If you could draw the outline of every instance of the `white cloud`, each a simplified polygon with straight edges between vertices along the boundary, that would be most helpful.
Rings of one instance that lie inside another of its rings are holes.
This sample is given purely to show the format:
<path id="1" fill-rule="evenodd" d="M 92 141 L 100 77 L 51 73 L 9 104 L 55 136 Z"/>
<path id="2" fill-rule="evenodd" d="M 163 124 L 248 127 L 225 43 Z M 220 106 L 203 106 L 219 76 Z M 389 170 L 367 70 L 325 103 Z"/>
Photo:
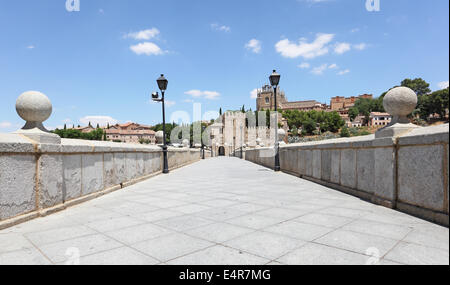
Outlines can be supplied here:
<path id="1" fill-rule="evenodd" d="M 0 122 L 0 129 L 12 128 L 10 127 L 12 127 L 12 123 L 8 122 Z"/>
<path id="2" fill-rule="evenodd" d="M 348 69 L 340 71 L 339 70 L 338 75 L 344 75 L 350 72 L 350 70 Z"/>
<path id="3" fill-rule="evenodd" d="M 364 50 L 369 46 L 365 43 L 363 43 L 359 44 L 353 45 L 353 48 L 359 50 Z"/>
<path id="4" fill-rule="evenodd" d="M 27 46 L 27 49 L 35 49 L 35 46 L 34 45 L 31 45 Z"/>
<path id="5" fill-rule="evenodd" d="M 213 91 L 204 91 L 204 96 L 206 99 L 213 100 L 218 99 L 216 98 L 220 97 L 220 93 Z"/>
<path id="6" fill-rule="evenodd" d="M 445 89 L 449 87 L 449 81 L 442 81 L 444 82 L 440 82 L 438 83 L 438 87 L 441 89 Z"/>
<path id="7" fill-rule="evenodd" d="M 337 69 L 339 68 L 337 64 L 334 63 L 334 64 L 327 65 L 329 64 L 323 64 L 319 66 L 312 69 L 311 72 L 313 74 L 318 75 L 322 75 L 326 70 L 331 69 Z"/>
<path id="8" fill-rule="evenodd" d="M 342 54 L 351 50 L 351 45 L 348 43 L 337 43 L 335 46 L 335 50 L 334 48 L 335 53 L 340 54 Z"/>
<path id="9" fill-rule="evenodd" d="M 297 66 L 302 69 L 306 69 L 310 68 L 310 64 L 305 62 L 304 62 L 299 65 Z"/>
<path id="10" fill-rule="evenodd" d="M 183 102 L 188 103 L 192 103 L 195 101 L 191 99 L 186 99 L 184 100 L 183 101 Z"/>
<path id="11" fill-rule="evenodd" d="M 135 32 L 127 33 L 129 34 L 125 35 L 125 38 L 131 38 L 137 40 L 149 40 L 159 35 L 160 31 L 156 28 L 150 28 L 152 29 L 143 30 Z"/>
<path id="12" fill-rule="evenodd" d="M 315 74 L 316 75 L 322 75 L 324 71 L 328 68 L 328 65 L 327 64 L 323 64 L 320 66 L 316 67 L 312 69 L 311 73 Z"/>
<path id="13" fill-rule="evenodd" d="M 191 91 L 186 91 L 185 94 L 190 95 L 193 97 L 198 98 L 202 98 L 210 100 L 214 100 L 219 98 L 220 97 L 220 93 L 215 91 L 209 91 L 193 90 L 189 90 Z"/>
<path id="14" fill-rule="evenodd" d="M 177 103 L 175 101 L 165 100 L 165 105 L 169 108 L 175 105 Z"/>
<path id="15" fill-rule="evenodd" d="M 65 120 L 64 118 L 63 123 L 67 124 L 72 123 L 72 120 L 69 118 L 66 119 Z"/>
<path id="16" fill-rule="evenodd" d="M 349 32 L 354 33 L 359 32 L 361 30 L 359 28 L 355 28 L 353 29 Z"/>
<path id="17" fill-rule="evenodd" d="M 251 39 L 245 46 L 246 49 L 250 50 L 254 53 L 260 53 L 262 48 L 261 46 L 261 42 L 259 40 L 255 39 Z"/>
<path id="18" fill-rule="evenodd" d="M 257 89 L 253 89 L 250 93 L 251 100 L 252 99 L 257 99 Z"/>
<path id="19" fill-rule="evenodd" d="M 153 55 L 159 55 L 164 54 L 164 50 L 163 52 L 160 47 L 153 43 L 149 42 L 146 42 L 142 43 L 138 43 L 140 44 L 130 46 L 130 49 L 135 53 L 138 55 L 140 55 L 144 54 L 148 56 Z"/>
<path id="20" fill-rule="evenodd" d="M 218 23 L 214 23 L 212 24 L 211 25 L 211 29 L 218 31 L 225 32 L 231 32 L 231 28 L 228 26 L 222 25 L 216 24 Z"/>
<path id="21" fill-rule="evenodd" d="M 338 68 L 337 64 L 332 64 L 327 68 L 332 69 L 337 69 Z"/>
<path id="22" fill-rule="evenodd" d="M 115 119 L 109 116 L 86 116 L 78 120 L 84 125 L 88 125 L 89 123 L 90 122 L 93 127 L 94 125 L 94 127 L 98 124 L 101 126 L 105 126 L 109 123 L 110 125 L 114 125 L 118 123 L 119 122 Z"/>
<path id="23" fill-rule="evenodd" d="M 298 44 L 297 44 L 286 39 L 280 41 L 275 45 L 276 51 L 284 57 L 289 58 L 296 58 L 301 56 L 306 59 L 310 59 L 327 54 L 329 50 L 327 46 L 334 38 L 334 34 L 317 34 L 315 40 L 309 44 L 304 38 L 300 39 Z"/>

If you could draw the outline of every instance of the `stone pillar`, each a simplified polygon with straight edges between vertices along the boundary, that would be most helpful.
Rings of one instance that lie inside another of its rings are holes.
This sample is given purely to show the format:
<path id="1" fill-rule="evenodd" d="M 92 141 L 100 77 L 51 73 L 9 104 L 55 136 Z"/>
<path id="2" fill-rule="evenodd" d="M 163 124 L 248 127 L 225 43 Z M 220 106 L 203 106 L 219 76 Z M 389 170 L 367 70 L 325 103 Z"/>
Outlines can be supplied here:
<path id="1" fill-rule="evenodd" d="M 397 87 L 392 89 L 386 94 L 384 98 L 383 103 L 385 109 L 389 114 L 393 116 L 392 122 L 387 126 L 379 130 L 375 134 L 376 138 L 397 137 L 416 128 L 420 127 L 411 123 L 407 116 L 413 112 L 417 105 L 418 100 L 417 96 L 414 91 L 409 88 L 405 87 Z"/>
<path id="2" fill-rule="evenodd" d="M 16 110 L 18 114 L 26 123 L 23 128 L 15 132 L 15 134 L 19 134 L 25 136 L 38 143 L 53 144 L 61 144 L 61 139 L 58 135 L 51 133 L 43 126 L 43 122 L 47 120 L 51 116 L 52 110 L 52 105 L 48 97 L 42 93 L 35 91 L 29 91 L 20 95 L 16 102 Z"/>

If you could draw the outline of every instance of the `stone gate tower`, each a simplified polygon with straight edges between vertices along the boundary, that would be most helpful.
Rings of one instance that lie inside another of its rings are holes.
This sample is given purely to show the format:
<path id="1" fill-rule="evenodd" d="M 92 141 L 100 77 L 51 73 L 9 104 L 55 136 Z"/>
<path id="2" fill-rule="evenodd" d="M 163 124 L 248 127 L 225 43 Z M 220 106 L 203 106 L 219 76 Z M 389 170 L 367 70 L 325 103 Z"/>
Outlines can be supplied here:
<path id="1" fill-rule="evenodd" d="M 257 111 L 266 110 L 274 110 L 275 108 L 274 92 L 273 88 L 269 85 L 266 85 L 262 87 L 263 88 L 257 90 Z M 283 104 L 287 103 L 285 96 L 285 92 L 283 91 L 278 87 L 277 92 L 277 101 L 278 109 L 281 110 L 283 105 Z"/>

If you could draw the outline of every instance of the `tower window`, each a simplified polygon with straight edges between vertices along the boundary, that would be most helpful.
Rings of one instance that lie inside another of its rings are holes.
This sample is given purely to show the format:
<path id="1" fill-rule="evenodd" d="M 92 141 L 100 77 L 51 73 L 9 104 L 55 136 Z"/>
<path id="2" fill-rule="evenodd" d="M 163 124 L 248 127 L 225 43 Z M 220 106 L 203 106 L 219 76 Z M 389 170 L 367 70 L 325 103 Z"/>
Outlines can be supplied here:
<path id="1" fill-rule="evenodd" d="M 269 97 L 266 97 L 265 100 L 266 104 L 269 104 L 270 100 Z"/>

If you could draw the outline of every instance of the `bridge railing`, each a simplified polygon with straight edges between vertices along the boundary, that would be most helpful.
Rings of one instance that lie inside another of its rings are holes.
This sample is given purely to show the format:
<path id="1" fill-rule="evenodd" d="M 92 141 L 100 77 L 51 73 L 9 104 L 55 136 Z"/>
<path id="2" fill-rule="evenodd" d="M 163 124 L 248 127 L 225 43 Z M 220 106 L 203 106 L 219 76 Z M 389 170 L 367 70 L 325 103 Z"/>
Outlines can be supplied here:
<path id="1" fill-rule="evenodd" d="M 123 188 L 127 186 L 161 173 L 162 167 L 162 149 L 158 146 L 69 139 L 62 139 L 57 136 L 46 131 L 42 123 L 51 113 L 51 104 L 46 96 L 38 92 L 28 92 L 19 98 L 16 107 L 19 115 L 27 121 L 23 129 L 11 134 L 0 134 L 0 229 L 5 228 L 36 217 L 44 216 L 71 206 Z M 170 170 L 201 160 L 201 150 L 186 148 L 169 148 L 168 162 Z"/>
<path id="2" fill-rule="evenodd" d="M 411 124 L 406 117 L 415 107 L 415 103 L 407 102 L 416 95 L 405 89 L 397 88 L 386 95 L 384 104 L 389 113 L 394 116 L 393 123 L 387 127 L 380 130 L 374 135 L 352 138 L 343 138 L 324 141 L 285 145 L 280 148 L 280 157 L 282 171 L 310 180 L 384 206 L 392 208 L 444 225 L 449 226 L 449 124 L 421 128 Z M 257 148 L 246 150 L 246 159 L 269 168 L 274 168 L 274 157 L 266 154 L 271 152 L 269 148 Z"/>

